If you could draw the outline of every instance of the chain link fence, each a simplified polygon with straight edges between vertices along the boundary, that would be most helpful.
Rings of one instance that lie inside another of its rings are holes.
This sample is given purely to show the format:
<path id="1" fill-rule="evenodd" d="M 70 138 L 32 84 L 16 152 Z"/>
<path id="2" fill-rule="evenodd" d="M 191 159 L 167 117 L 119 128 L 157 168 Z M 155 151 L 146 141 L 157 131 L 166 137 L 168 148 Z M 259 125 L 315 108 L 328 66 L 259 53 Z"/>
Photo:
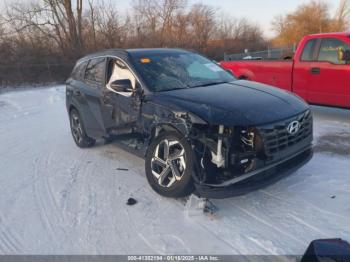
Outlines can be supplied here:
<path id="1" fill-rule="evenodd" d="M 244 53 L 234 54 L 224 54 L 224 60 L 226 61 L 247 60 L 279 60 L 288 59 L 292 58 L 296 49 L 296 48 L 295 44 L 294 46 L 289 46 L 278 48 L 270 48 L 266 50 L 262 51 L 257 51 L 251 52 L 247 49 Z"/>

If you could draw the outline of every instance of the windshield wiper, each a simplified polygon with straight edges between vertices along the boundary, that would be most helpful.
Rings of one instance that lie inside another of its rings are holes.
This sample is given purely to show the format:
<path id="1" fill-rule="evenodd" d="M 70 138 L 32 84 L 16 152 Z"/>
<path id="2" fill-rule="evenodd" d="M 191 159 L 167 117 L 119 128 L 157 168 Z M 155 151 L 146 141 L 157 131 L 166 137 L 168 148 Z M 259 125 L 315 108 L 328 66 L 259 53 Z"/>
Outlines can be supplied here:
<path id="1" fill-rule="evenodd" d="M 190 87 L 190 88 L 203 87 L 215 85 L 221 84 L 228 83 L 227 81 L 221 81 L 219 82 L 213 82 L 199 85 L 191 86 Z"/>

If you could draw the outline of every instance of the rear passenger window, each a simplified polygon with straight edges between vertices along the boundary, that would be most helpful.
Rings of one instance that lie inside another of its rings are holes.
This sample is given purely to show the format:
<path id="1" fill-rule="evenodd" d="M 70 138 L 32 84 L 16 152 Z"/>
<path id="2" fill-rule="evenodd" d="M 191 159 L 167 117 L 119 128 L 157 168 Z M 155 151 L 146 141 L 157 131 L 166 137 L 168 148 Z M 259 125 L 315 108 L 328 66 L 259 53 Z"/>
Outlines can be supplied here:
<path id="1" fill-rule="evenodd" d="M 96 58 L 98 59 L 93 59 L 89 62 L 85 71 L 85 80 L 91 81 L 92 82 L 101 84 L 104 82 L 105 68 L 105 58 Z"/>
<path id="2" fill-rule="evenodd" d="M 302 61 L 313 61 L 313 56 L 315 48 L 316 42 L 317 41 L 316 39 L 312 39 L 307 42 L 302 53 L 301 60 Z"/>
<path id="3" fill-rule="evenodd" d="M 84 78 L 84 74 L 87 63 L 88 62 L 83 62 L 75 66 L 75 68 L 73 70 L 72 74 L 72 78 L 76 80 L 82 80 Z"/>

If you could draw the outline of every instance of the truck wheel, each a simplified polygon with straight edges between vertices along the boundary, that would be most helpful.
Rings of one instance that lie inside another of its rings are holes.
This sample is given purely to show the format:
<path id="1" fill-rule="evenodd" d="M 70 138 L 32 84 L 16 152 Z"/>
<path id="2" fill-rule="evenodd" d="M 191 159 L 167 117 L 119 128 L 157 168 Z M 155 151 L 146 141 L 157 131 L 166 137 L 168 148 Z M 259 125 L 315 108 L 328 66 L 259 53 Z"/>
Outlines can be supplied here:
<path id="1" fill-rule="evenodd" d="M 248 77 L 247 77 L 243 75 L 238 78 L 240 80 L 249 80 Z"/>
<path id="2" fill-rule="evenodd" d="M 162 133 L 152 141 L 147 151 L 146 155 L 145 168 L 147 179 L 151 187 L 159 194 L 166 197 L 184 197 L 190 195 L 194 190 L 194 186 L 191 172 L 193 171 L 191 158 L 192 156 L 192 151 L 191 147 L 184 137 L 177 132 L 171 131 Z"/>
<path id="3" fill-rule="evenodd" d="M 70 113 L 70 122 L 71 132 L 74 140 L 77 146 L 81 148 L 86 148 L 91 147 L 96 143 L 95 139 L 88 137 L 86 133 L 85 128 L 82 121 L 80 116 L 77 110 L 73 109 L 72 109 Z"/>

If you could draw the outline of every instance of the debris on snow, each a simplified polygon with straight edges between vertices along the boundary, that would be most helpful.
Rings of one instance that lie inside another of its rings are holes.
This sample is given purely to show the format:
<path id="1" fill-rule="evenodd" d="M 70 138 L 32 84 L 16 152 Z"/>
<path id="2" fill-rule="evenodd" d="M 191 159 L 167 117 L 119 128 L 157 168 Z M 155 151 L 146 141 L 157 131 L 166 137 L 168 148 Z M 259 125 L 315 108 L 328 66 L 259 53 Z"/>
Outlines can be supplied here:
<path id="1" fill-rule="evenodd" d="M 135 205 L 137 202 L 138 201 L 133 198 L 130 198 L 128 199 L 126 204 L 130 206 Z"/>
<path id="2" fill-rule="evenodd" d="M 125 168 L 117 168 L 118 171 L 129 171 L 129 169 Z"/>
<path id="3" fill-rule="evenodd" d="M 205 199 L 201 198 L 198 197 L 192 194 L 189 198 L 185 206 L 184 212 L 185 210 L 185 215 L 188 217 L 201 215 L 203 214 L 203 210 L 205 206 Z"/>
<path id="4" fill-rule="evenodd" d="M 208 201 L 207 199 L 206 204 L 203 210 L 204 213 L 208 213 L 208 214 L 212 215 L 218 211 L 218 207 L 213 204 L 209 199 Z"/>
<path id="5" fill-rule="evenodd" d="M 186 203 L 185 208 L 185 213 L 187 217 L 203 215 L 203 213 L 205 214 L 212 215 L 218 210 L 216 206 L 210 201 L 208 199 L 197 197 L 198 196 L 192 194 Z"/>

